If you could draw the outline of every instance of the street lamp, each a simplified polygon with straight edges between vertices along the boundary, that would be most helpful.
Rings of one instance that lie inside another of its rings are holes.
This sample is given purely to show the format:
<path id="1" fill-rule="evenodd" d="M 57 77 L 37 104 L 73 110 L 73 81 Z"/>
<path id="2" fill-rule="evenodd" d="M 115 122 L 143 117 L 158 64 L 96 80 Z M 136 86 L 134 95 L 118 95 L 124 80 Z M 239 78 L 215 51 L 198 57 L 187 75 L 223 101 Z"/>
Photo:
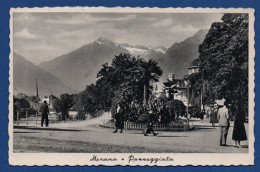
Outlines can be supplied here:
<path id="1" fill-rule="evenodd" d="M 189 112 L 189 92 L 190 84 L 189 77 L 186 75 L 185 74 L 184 81 L 187 92 L 187 131 L 189 128 L 189 117 L 190 119 Z"/>

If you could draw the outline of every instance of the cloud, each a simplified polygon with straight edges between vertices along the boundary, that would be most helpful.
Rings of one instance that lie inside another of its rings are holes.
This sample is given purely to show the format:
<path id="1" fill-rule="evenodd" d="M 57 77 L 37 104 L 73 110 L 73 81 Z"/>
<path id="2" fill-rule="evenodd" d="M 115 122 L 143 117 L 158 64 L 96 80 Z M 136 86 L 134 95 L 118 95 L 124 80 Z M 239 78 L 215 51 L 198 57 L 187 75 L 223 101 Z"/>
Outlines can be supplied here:
<path id="1" fill-rule="evenodd" d="M 165 27 L 170 26 L 174 23 L 173 22 L 170 18 L 165 18 L 167 19 L 164 19 L 160 21 L 158 21 L 152 24 L 151 26 L 156 27 Z"/>
<path id="2" fill-rule="evenodd" d="M 26 13 L 16 12 L 14 14 L 14 21 L 17 22 L 34 22 L 34 21 L 38 19 L 33 15 L 31 14 L 33 13 L 28 13 L 24 12 Z"/>
<path id="3" fill-rule="evenodd" d="M 212 23 L 220 20 L 222 14 L 198 14 L 146 13 L 122 13 L 118 12 L 114 13 L 83 13 L 57 12 L 33 13 L 14 13 L 14 47 L 16 51 L 27 57 L 37 64 L 43 61 L 52 59 L 60 55 L 65 54 L 84 45 L 95 41 L 98 37 L 103 36 L 115 42 L 123 43 L 127 43 L 135 45 L 145 45 L 155 47 L 161 45 L 167 47 L 171 46 L 173 43 L 182 41 L 191 36 L 200 29 L 209 28 Z"/>
<path id="4" fill-rule="evenodd" d="M 35 35 L 34 35 L 29 32 L 27 28 L 25 28 L 19 32 L 18 31 L 15 35 L 15 37 L 17 37 L 29 39 L 36 39 L 39 37 Z"/>
<path id="5" fill-rule="evenodd" d="M 91 16 L 93 15 L 87 14 L 83 14 L 79 15 L 76 15 L 68 17 L 66 17 L 62 16 L 57 18 L 53 18 L 45 20 L 46 23 L 57 24 L 61 24 L 72 25 L 79 24 L 84 25 L 91 24 L 99 22 L 119 21 L 127 21 L 136 19 L 136 15 L 134 14 L 125 15 L 121 17 L 110 17 L 110 14 L 100 16 L 96 17 Z"/>
<path id="6" fill-rule="evenodd" d="M 199 30 L 191 25 L 187 25 L 189 26 L 184 27 L 180 25 L 175 25 L 171 27 L 169 27 L 171 28 L 167 31 L 175 33 L 176 32 L 193 32 L 193 33 Z"/>

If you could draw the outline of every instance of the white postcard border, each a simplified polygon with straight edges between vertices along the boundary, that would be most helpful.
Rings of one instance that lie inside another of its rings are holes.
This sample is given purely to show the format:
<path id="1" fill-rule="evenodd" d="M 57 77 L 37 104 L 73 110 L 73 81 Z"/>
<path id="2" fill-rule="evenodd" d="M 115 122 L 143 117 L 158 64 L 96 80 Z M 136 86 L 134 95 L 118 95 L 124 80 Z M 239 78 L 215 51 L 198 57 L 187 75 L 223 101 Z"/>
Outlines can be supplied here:
<path id="1" fill-rule="evenodd" d="M 215 9 L 217 8 L 144 8 L 116 7 L 112 8 L 100 7 L 59 7 L 51 8 L 47 7 L 43 8 L 10 8 L 10 54 L 9 58 L 10 60 L 9 83 L 10 81 L 9 90 L 9 158 L 10 165 L 40 166 L 45 165 L 53 166 L 57 165 L 62 166 L 66 165 L 73 166 L 79 165 L 81 166 L 85 165 L 92 166 L 102 165 L 109 166 L 122 165 L 137 166 L 184 166 L 188 165 L 199 166 L 212 165 L 217 166 L 224 165 L 222 166 L 239 165 L 254 165 L 254 144 L 255 140 L 254 133 L 254 108 L 255 104 L 254 100 L 255 96 L 254 90 L 255 86 L 254 80 L 255 64 L 254 60 L 255 54 L 254 43 L 255 45 L 254 36 L 255 38 L 254 27 L 254 23 L 255 19 L 254 14 L 254 9 L 232 8 L 225 9 L 223 8 Z M 249 13 L 249 91 L 249 128 L 248 139 L 249 153 L 237 154 L 239 153 L 13 153 L 13 13 L 15 12 L 90 12 L 98 12 L 102 13 L 106 12 L 117 13 L 129 13 L 133 12 L 138 13 L 211 13 Z M 98 161 L 100 162 L 90 161 L 94 155 L 104 158 L 116 158 L 118 161 Z M 159 161 L 150 163 L 149 159 L 153 158 L 164 159 L 168 157 L 174 160 L 172 161 Z M 137 158 L 145 158 L 149 160 L 143 161 L 128 162 L 131 155 Z"/>

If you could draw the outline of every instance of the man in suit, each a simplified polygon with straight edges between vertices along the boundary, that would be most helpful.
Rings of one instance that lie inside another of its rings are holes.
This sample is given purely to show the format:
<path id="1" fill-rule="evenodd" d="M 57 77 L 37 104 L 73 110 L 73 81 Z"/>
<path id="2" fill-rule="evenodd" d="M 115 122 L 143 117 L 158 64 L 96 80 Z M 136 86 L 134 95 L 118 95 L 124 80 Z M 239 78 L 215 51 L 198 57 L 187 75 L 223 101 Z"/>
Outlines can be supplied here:
<path id="1" fill-rule="evenodd" d="M 46 101 L 43 102 L 45 103 L 41 106 L 41 110 L 40 108 L 42 118 L 41 121 L 41 127 L 43 127 L 44 120 L 45 118 L 45 123 L 47 128 L 48 126 L 48 121 L 49 123 L 48 119 L 49 109 Z"/>
<path id="2" fill-rule="evenodd" d="M 229 112 L 227 107 L 228 105 L 226 101 L 222 101 L 219 105 L 220 107 L 218 111 L 217 117 L 219 122 L 220 130 L 220 146 L 226 146 L 226 142 L 229 128 L 230 125 L 229 120 L 230 117 Z"/>
<path id="3" fill-rule="evenodd" d="M 144 132 L 144 136 L 149 136 L 146 134 L 151 133 L 155 136 L 158 134 L 154 132 L 153 126 L 155 119 L 154 114 L 152 110 L 151 111 L 150 109 L 149 114 L 147 121 L 146 127 Z"/>

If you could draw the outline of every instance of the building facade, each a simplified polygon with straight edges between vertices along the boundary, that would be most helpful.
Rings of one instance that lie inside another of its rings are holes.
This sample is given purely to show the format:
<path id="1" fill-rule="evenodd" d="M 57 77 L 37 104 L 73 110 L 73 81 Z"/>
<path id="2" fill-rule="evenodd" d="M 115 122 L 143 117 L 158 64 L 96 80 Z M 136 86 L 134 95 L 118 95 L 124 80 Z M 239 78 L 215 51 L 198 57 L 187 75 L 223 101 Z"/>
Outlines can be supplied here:
<path id="1" fill-rule="evenodd" d="M 198 73 L 199 71 L 198 66 L 190 66 L 188 69 L 188 74 L 190 75 L 194 73 Z"/>

